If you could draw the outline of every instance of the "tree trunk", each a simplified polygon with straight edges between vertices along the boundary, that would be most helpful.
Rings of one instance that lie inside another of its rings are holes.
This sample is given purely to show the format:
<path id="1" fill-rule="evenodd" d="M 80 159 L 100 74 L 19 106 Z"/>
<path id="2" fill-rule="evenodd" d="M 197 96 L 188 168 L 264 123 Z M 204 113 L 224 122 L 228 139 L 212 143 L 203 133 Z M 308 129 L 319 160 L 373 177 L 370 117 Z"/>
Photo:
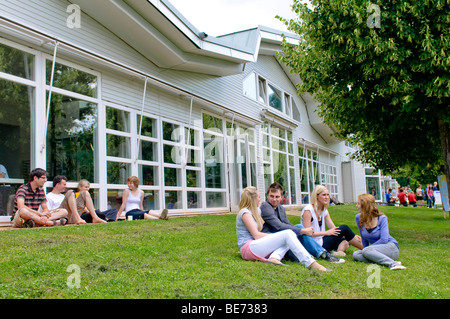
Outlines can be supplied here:
<path id="1" fill-rule="evenodd" d="M 444 121 L 445 120 L 438 119 L 438 123 L 440 135 L 442 149 L 444 162 L 444 171 L 446 175 L 447 185 L 447 189 L 450 194 L 450 134 L 449 136 L 450 131 L 449 124 Z"/>

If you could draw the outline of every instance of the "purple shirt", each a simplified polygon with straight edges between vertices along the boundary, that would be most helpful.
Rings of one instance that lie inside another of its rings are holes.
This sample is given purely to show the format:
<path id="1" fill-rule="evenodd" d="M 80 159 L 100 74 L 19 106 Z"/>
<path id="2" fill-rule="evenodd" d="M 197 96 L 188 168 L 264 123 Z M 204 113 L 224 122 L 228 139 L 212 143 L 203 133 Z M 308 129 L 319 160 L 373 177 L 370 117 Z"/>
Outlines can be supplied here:
<path id="1" fill-rule="evenodd" d="M 355 218 L 357 225 L 359 229 L 362 241 L 363 247 L 366 247 L 370 245 L 385 244 L 392 242 L 398 246 L 397 242 L 389 233 L 388 220 L 385 215 L 380 215 L 378 218 L 378 222 L 375 228 L 367 230 L 364 225 L 361 228 L 360 223 L 360 214 L 357 214 Z"/>

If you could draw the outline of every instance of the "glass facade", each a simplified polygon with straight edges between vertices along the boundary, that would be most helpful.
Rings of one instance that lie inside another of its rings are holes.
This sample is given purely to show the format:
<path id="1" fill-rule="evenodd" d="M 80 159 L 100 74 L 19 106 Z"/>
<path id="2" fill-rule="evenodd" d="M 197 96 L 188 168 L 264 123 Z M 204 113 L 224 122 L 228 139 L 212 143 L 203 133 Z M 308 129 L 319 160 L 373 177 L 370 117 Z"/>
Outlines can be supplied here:
<path id="1" fill-rule="evenodd" d="M 35 78 L 36 68 L 36 59 L 34 54 L 0 43 L 0 127 L 1 141 L 0 164 L 0 216 L 10 215 L 12 208 L 12 200 L 17 189 L 24 181 L 28 181 L 29 171 L 34 165 L 35 140 L 36 84 Z"/>
<path id="2" fill-rule="evenodd" d="M 263 122 L 260 126 L 252 127 L 231 119 L 220 112 L 210 113 L 202 110 L 195 126 L 129 106 L 102 100 L 101 73 L 56 57 L 53 83 L 51 83 L 53 57 L 1 39 L 0 46 L 0 130 L 3 150 L 0 154 L 0 163 L 7 171 L 7 175 L 0 170 L 0 215 L 7 215 L 8 201 L 19 185 L 27 180 L 31 169 L 38 166 L 48 170 L 50 179 L 56 175 L 66 175 L 69 179 L 69 187 L 73 187 L 80 179 L 89 179 L 96 204 L 102 210 L 120 206 L 122 194 L 128 177 L 134 175 L 140 179 L 140 187 L 145 193 L 144 208 L 159 210 L 166 208 L 181 212 L 209 212 L 230 210 L 231 201 L 238 199 L 243 188 L 252 185 L 264 190 L 275 180 L 284 186 L 283 205 L 297 205 L 309 203 L 309 196 L 315 185 L 321 183 L 328 187 L 331 196 L 339 196 L 339 171 L 333 160 L 321 160 L 322 152 L 298 143 L 294 137 L 295 127 L 287 128 L 274 122 Z M 301 113 L 292 95 L 252 71 L 243 81 L 243 95 L 301 123 Z M 366 172 L 366 183 L 369 190 L 381 195 L 379 177 Z M 47 106 L 49 104 L 48 125 L 44 126 Z"/>

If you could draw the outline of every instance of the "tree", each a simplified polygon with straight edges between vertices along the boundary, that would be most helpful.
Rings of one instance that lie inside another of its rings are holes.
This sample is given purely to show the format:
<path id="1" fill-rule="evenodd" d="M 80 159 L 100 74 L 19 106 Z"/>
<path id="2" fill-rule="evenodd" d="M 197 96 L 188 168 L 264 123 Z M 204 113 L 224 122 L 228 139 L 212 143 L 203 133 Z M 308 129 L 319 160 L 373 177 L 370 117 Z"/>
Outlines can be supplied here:
<path id="1" fill-rule="evenodd" d="M 287 25 L 289 31 L 300 34 L 300 44 L 294 47 L 283 40 L 283 53 L 278 56 L 293 72 L 298 73 L 302 81 L 298 87 L 299 93 L 309 92 L 320 102 L 319 115 L 323 117 L 325 123 L 335 128 L 339 137 L 361 146 L 361 150 L 354 154 L 354 158 L 389 173 L 405 165 L 424 167 L 430 163 L 434 165 L 442 162 L 450 190 L 450 139 L 449 135 L 450 111 L 450 74 L 449 70 L 450 16 L 450 0 L 435 0 L 413 1 L 408 0 L 376 1 L 372 5 L 368 1 L 346 0 L 311 0 L 310 6 L 294 0 L 293 9 L 298 15 L 298 19 L 287 20 L 277 17 Z"/>

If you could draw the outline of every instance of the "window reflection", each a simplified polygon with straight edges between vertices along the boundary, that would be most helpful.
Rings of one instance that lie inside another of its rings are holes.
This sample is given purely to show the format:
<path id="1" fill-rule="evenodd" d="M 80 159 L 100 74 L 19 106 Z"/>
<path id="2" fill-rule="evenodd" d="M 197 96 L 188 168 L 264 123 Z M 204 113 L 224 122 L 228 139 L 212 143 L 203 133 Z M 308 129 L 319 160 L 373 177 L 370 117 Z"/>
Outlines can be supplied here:
<path id="1" fill-rule="evenodd" d="M 2 72 L 30 80 L 35 80 L 34 69 L 34 55 L 30 54 L 14 48 L 7 46 L 3 44 L 0 44 L 0 72 Z"/>
<path id="2" fill-rule="evenodd" d="M 60 175 L 64 175 L 71 181 L 78 181 L 81 179 L 87 179 L 90 181 L 99 182 L 95 173 L 95 168 L 94 151 L 96 147 L 97 113 L 97 104 L 58 94 L 52 94 L 52 99 L 51 103 L 47 137 L 47 170 L 50 176 Z"/>
<path id="3" fill-rule="evenodd" d="M 0 215 L 11 215 L 14 195 L 20 185 L 28 180 L 30 170 L 33 165 L 31 161 L 31 155 L 34 151 L 33 144 L 34 146 L 34 120 L 33 116 L 35 105 L 35 88 L 5 80 L 0 79 L 0 134 L 1 138 L 0 165 L 0 179 L 8 178 L 17 180 L 16 182 L 0 183 Z"/>
<path id="4" fill-rule="evenodd" d="M 55 69 L 53 81 L 53 86 L 73 92 L 96 98 L 97 96 L 97 76 L 82 71 L 78 69 L 67 66 L 59 63 L 55 63 Z M 51 76 L 52 68 L 52 61 L 46 59 L 46 84 L 50 85 Z"/>

